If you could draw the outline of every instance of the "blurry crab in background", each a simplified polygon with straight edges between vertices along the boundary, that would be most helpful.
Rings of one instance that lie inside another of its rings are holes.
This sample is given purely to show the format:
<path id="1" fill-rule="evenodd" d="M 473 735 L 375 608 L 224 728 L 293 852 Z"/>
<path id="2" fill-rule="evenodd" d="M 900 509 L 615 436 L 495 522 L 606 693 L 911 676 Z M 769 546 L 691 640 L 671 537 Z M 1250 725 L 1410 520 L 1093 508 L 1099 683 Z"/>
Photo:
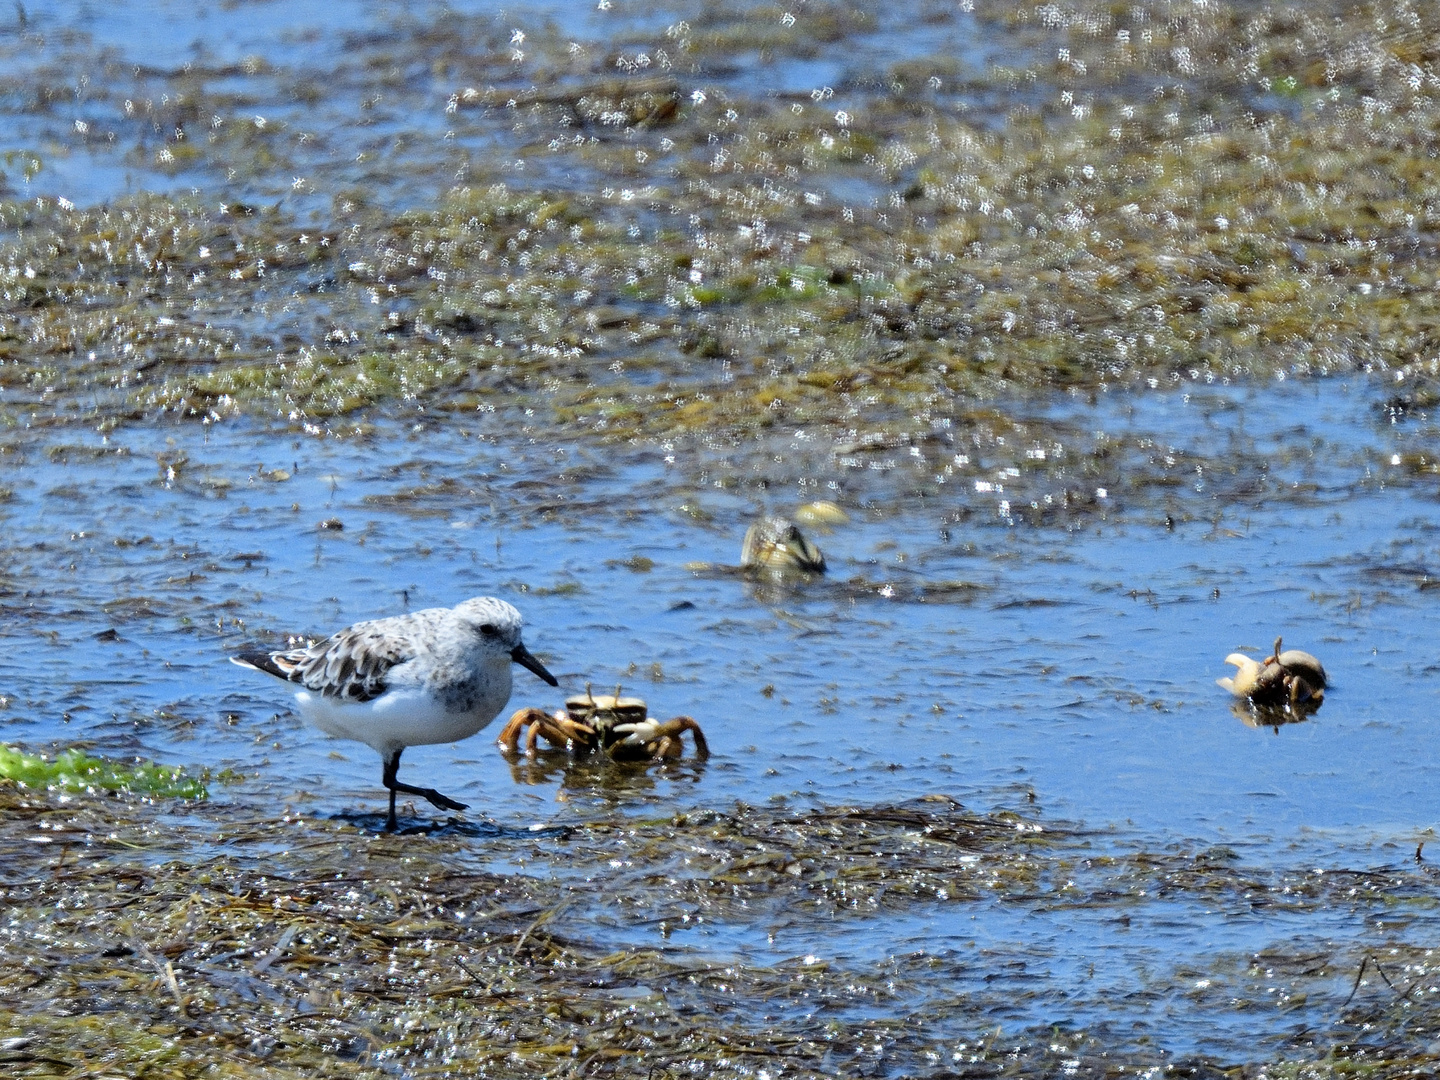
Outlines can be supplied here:
<path id="1" fill-rule="evenodd" d="M 764 571 L 774 574 L 824 574 L 826 569 L 825 559 L 819 548 L 804 537 L 797 526 L 786 518 L 766 515 L 747 530 L 742 544 L 741 567 L 753 571 Z"/>

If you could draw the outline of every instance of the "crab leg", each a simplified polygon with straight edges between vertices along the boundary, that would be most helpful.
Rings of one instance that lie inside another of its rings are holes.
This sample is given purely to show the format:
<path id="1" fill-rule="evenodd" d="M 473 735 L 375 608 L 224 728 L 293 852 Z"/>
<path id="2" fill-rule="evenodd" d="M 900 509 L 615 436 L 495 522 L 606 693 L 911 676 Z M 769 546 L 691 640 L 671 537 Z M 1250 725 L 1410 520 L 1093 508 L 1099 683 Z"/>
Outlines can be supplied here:
<path id="1" fill-rule="evenodd" d="M 709 754 L 708 745 L 700 725 L 691 717 L 683 715 L 673 719 L 666 724 L 667 735 L 672 733 L 667 729 L 674 727 L 673 733 L 677 739 L 681 731 L 690 731 L 694 740 L 697 757 L 702 758 L 708 758 Z"/>
<path id="2" fill-rule="evenodd" d="M 540 722 L 549 718 L 542 710 L 531 707 L 518 710 L 514 713 L 497 738 L 498 745 L 505 751 L 512 754 L 518 752 L 520 735 L 527 725 L 530 725 L 532 737 L 530 741 L 529 752 L 534 754 L 533 733 Z"/>
<path id="3" fill-rule="evenodd" d="M 623 733 L 627 736 L 618 746 L 645 746 L 653 757 L 669 757 L 678 756 L 680 745 L 680 735 L 687 730 L 692 733 L 695 743 L 697 757 L 704 758 L 709 756 L 708 746 L 702 730 L 696 721 L 688 716 L 680 716 L 664 722 L 651 720 L 617 725 L 612 730 L 618 734 Z"/>

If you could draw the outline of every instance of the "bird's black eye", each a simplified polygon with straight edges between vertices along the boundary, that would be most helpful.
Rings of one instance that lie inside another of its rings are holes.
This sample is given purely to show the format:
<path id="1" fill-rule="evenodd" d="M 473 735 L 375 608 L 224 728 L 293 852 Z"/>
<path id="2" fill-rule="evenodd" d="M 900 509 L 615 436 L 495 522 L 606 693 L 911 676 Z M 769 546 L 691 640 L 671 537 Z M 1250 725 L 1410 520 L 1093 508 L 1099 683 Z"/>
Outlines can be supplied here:
<path id="1" fill-rule="evenodd" d="M 494 637 L 498 632 L 497 628 L 492 624 L 487 623 L 481 625 L 479 629 L 481 634 L 488 637 Z"/>

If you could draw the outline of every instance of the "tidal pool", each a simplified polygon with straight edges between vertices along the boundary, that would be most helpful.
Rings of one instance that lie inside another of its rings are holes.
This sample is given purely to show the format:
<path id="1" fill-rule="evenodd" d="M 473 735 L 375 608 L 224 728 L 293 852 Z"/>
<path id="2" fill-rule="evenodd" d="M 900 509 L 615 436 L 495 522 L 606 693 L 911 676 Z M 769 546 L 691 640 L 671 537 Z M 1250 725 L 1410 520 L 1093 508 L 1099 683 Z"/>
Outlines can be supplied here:
<path id="1" fill-rule="evenodd" d="M 787 1076 L 1420 1075 L 1435 1068 L 1436 576 L 1436 227 L 1437 14 L 1420 5 L 1007 3 L 562 5 L 158 4 L 145 10 L 65 0 L 0 14 L 0 740 L 26 754 L 0 788 L 1 1065 L 21 1076 Z M 402 835 L 384 836 L 378 757 L 305 728 L 282 685 L 226 662 L 240 646 L 312 639 L 359 620 L 485 594 L 512 600 L 561 692 L 518 670 L 513 708 L 616 687 L 704 724 L 713 756 L 644 768 L 499 755 L 492 736 L 407 752 L 406 771 L 472 805 L 454 818 L 407 805 Z M 1335 683 L 1311 720 L 1266 727 L 1214 685 L 1231 651 L 1265 654 L 1277 636 L 1322 658 Z M 750 522 L 823 497 L 850 521 L 812 534 L 831 567 L 824 580 L 780 584 L 731 571 Z"/>
<path id="2" fill-rule="evenodd" d="M 982 1023 L 1029 1030 L 1060 1023 L 1128 1045 L 1231 1061 L 1255 1052 L 1257 1022 L 1271 1035 L 1261 1052 L 1282 1053 L 1287 1032 L 1334 1025 L 1364 954 L 1419 943 L 1434 929 L 1429 905 L 1343 898 L 1347 872 L 1404 872 L 1434 824 L 1433 663 L 1435 542 L 1427 482 L 1390 463 L 1410 442 L 1345 382 L 1269 389 L 1214 389 L 1038 407 L 1031 423 L 1069 431 L 1078 415 L 1113 447 L 1102 507 L 1067 527 L 1027 524 L 1017 507 L 1042 502 L 1053 476 L 1025 475 L 1001 493 L 955 482 L 944 495 L 904 495 L 906 474 L 934 475 L 933 464 L 900 464 L 889 474 L 830 465 L 852 522 L 815 535 L 832 567 L 826 580 L 780 588 L 693 567 L 735 562 L 745 525 L 762 510 L 786 511 L 811 492 L 791 478 L 821 466 L 814 447 L 767 458 L 774 475 L 720 488 L 698 480 L 726 470 L 724 456 L 683 469 L 658 459 L 614 463 L 580 446 L 560 450 L 498 427 L 380 423 L 363 436 L 319 438 L 247 424 L 135 426 L 105 437 L 34 431 L 5 443 L 7 567 L 6 737 L 33 749 L 78 744 L 96 752 L 232 771 L 203 812 L 221 830 L 227 813 L 376 824 L 383 801 L 378 758 L 362 745 L 329 741 L 299 722 L 283 687 L 225 662 L 240 644 L 317 635 L 361 619 L 493 592 L 523 609 L 528 643 L 571 691 L 618 684 L 647 698 L 655 715 L 695 714 L 709 734 L 712 758 L 642 770 L 504 760 L 487 732 L 455 747 L 412 748 L 406 766 L 515 836 L 532 825 L 617 828 L 704 811 L 781 820 L 821 809 L 953 801 L 1052 834 L 1025 886 L 982 882 L 935 877 L 897 911 L 826 903 L 826 916 L 773 897 L 726 905 L 688 926 L 673 910 L 705 865 L 583 856 L 588 834 L 548 833 L 516 852 L 483 833 L 463 843 L 465 864 L 551 879 L 559 889 L 601 890 L 602 902 L 564 915 L 566 930 L 608 950 L 678 942 L 687 955 L 762 967 L 807 955 L 838 967 L 902 972 L 908 991 L 853 1006 L 855 1018 L 934 1012 L 926 1037 L 964 1042 Z M 1275 730 L 1245 726 L 1215 682 L 1231 649 L 1263 652 L 1275 633 L 1322 656 L 1335 685 L 1315 718 Z M 1252 956 L 1311 949 L 1329 958 L 1304 989 L 1255 990 Z M 1149 490 L 1127 482 L 1155 449 L 1206 461 L 1190 480 Z M 560 695 L 518 671 L 514 705 L 558 706 Z M 1284 994 L 1273 1020 L 1234 1001 Z M 185 859 L 212 857 L 201 840 Z"/>

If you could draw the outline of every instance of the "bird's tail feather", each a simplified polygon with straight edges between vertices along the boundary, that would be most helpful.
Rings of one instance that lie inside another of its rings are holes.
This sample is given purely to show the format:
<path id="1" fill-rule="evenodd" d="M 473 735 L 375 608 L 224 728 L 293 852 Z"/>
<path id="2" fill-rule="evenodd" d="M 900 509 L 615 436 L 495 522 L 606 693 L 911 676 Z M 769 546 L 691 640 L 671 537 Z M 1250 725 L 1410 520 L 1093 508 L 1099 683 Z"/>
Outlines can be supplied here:
<path id="1" fill-rule="evenodd" d="M 289 671 L 279 665 L 271 653 L 259 650 L 245 650 L 229 658 L 231 662 L 237 665 L 266 673 L 281 679 L 288 680 L 289 676 Z"/>

